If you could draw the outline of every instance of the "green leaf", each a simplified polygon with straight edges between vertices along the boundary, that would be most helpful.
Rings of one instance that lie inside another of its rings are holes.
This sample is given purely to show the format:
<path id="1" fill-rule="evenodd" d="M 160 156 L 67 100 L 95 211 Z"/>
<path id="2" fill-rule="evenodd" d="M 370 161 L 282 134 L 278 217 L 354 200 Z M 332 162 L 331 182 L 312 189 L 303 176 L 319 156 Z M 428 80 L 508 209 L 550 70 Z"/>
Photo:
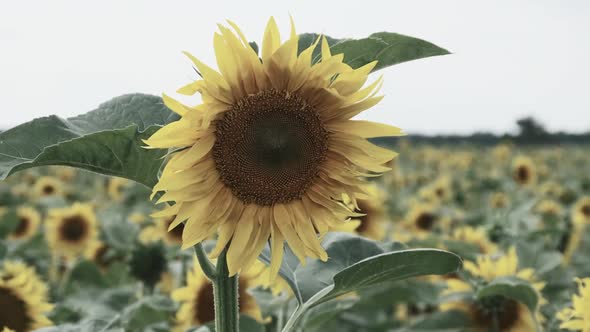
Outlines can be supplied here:
<path id="1" fill-rule="evenodd" d="M 172 301 L 172 300 L 162 295 L 154 295 L 152 296 L 144 297 L 124 310 L 121 319 L 126 329 L 130 331 L 144 331 L 148 326 L 162 322 L 167 322 L 171 315 L 176 309 L 176 307 Z"/>
<path id="2" fill-rule="evenodd" d="M 303 331 L 310 332 L 320 332 L 326 328 L 326 324 L 333 320 L 343 311 L 351 308 L 359 299 L 353 298 L 348 298 L 335 302 L 337 303 L 323 303 L 309 310 L 302 324 Z"/>
<path id="3" fill-rule="evenodd" d="M 332 55 L 344 53 L 344 62 L 348 64 L 353 68 L 357 68 L 376 60 L 379 61 L 373 71 L 397 64 L 413 60 L 434 56 L 450 54 L 448 50 L 444 49 L 425 40 L 390 32 L 378 32 L 370 35 L 369 37 L 360 39 L 336 39 L 326 36 L 329 44 Z M 306 33 L 299 36 L 299 52 L 300 52 L 311 46 L 318 36 L 318 34 L 312 33 Z M 313 61 L 317 63 L 320 59 L 320 53 L 321 45 L 317 45 L 313 53 Z"/>
<path id="4" fill-rule="evenodd" d="M 374 241 L 346 233 L 332 233 L 327 235 L 323 244 L 330 258 L 327 262 L 311 261 L 304 266 L 298 266 L 296 273 L 296 281 L 305 301 L 301 304 L 287 323 L 283 331 L 291 331 L 307 311 L 315 306 L 350 292 L 364 289 L 411 277 L 436 274 L 441 275 L 456 272 L 462 267 L 462 259 L 453 253 L 436 249 L 412 249 L 389 252 L 384 252 L 383 246 Z"/>
<path id="5" fill-rule="evenodd" d="M 66 287 L 65 294 L 71 294 L 78 290 L 90 288 L 104 288 L 107 284 L 101 272 L 95 264 L 87 260 L 83 260 L 74 266 L 71 271 L 68 278 L 68 283 Z"/>
<path id="6" fill-rule="evenodd" d="M 503 296 L 525 304 L 531 312 L 536 312 L 538 301 L 538 296 L 536 291 L 529 282 L 512 276 L 495 278 L 493 281 L 478 290 L 475 295 L 477 300 L 491 296 Z"/>
<path id="7" fill-rule="evenodd" d="M 51 116 L 39 118 L 6 131 L 0 134 L 0 179 L 27 168 L 49 165 L 62 165 L 76 167 L 107 175 L 123 177 L 139 182 L 149 187 L 156 183 L 157 173 L 162 163 L 161 159 L 167 151 L 160 149 L 145 149 L 141 139 L 146 139 L 160 127 L 178 119 L 178 116 L 169 110 L 159 97 L 142 94 L 130 94 L 118 97 L 100 105 L 97 109 L 82 115 L 67 119 Z"/>

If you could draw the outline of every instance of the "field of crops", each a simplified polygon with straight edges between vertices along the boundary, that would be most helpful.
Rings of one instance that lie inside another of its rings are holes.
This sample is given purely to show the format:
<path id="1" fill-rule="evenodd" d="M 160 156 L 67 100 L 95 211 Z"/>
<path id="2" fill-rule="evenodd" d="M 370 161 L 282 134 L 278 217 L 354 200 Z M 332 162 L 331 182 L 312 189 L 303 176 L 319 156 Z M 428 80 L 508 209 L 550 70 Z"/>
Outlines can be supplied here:
<path id="1" fill-rule="evenodd" d="M 301 331 L 534 331 L 538 323 L 539 330 L 558 331 L 560 327 L 582 328 L 588 324 L 590 288 L 582 278 L 590 276 L 590 238 L 585 226 L 590 222 L 590 153 L 586 147 L 517 147 L 508 143 L 488 148 L 467 145 L 449 148 L 417 146 L 401 141 L 391 171 L 370 184 L 368 200 L 359 200 L 355 209 L 362 213 L 322 239 L 330 259 L 326 262 L 311 260 L 303 267 L 288 249 L 279 278 L 271 282 L 267 268 L 261 261 L 240 275 L 239 298 L 242 331 L 280 331 L 292 315 L 300 299 L 305 302 L 330 283 L 337 272 L 368 256 L 408 248 L 438 248 L 458 254 L 463 260 L 463 268 L 453 273 L 379 282 L 368 281 L 354 289 L 307 308 L 296 324 Z M 42 331 L 208 331 L 205 326 L 214 319 L 213 291 L 190 249 L 181 250 L 182 224 L 167 233 L 171 218 L 150 216 L 159 210 L 149 198 L 151 190 L 130 181 L 64 167 L 48 167 L 25 170 L 0 183 L 1 214 L 0 225 L 0 325 L 16 331 L 45 327 Z M 215 238 L 205 241 L 205 250 L 212 250 Z M 354 204 L 343 195 L 341 204 Z M 405 265 L 420 264 L 409 259 Z"/>

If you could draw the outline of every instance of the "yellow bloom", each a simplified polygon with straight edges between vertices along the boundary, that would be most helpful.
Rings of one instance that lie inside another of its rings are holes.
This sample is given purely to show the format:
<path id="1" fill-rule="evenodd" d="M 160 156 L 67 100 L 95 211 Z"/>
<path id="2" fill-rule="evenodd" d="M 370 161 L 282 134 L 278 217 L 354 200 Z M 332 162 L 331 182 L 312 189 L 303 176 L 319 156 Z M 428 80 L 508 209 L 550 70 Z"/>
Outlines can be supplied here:
<path id="1" fill-rule="evenodd" d="M 92 207 L 88 204 L 75 203 L 70 207 L 49 209 L 48 216 L 45 224 L 47 241 L 55 256 L 63 256 L 67 258 L 74 258 L 83 254 L 87 248 L 97 240 L 98 231 L 97 230 L 97 219 Z"/>
<path id="2" fill-rule="evenodd" d="M 49 176 L 42 176 L 37 179 L 34 185 L 33 190 L 35 197 L 61 196 L 64 192 L 64 190 L 62 182 L 56 178 Z"/>
<path id="3" fill-rule="evenodd" d="M 138 224 L 142 224 L 146 222 L 147 221 L 147 217 L 143 213 L 137 212 L 133 212 L 128 216 L 128 220 L 134 223 Z"/>
<path id="4" fill-rule="evenodd" d="M 16 227 L 10 235 L 10 239 L 17 240 L 26 240 L 31 238 L 37 232 L 41 219 L 39 212 L 31 207 L 19 207 L 16 212 L 17 212 L 18 223 Z"/>
<path id="5" fill-rule="evenodd" d="M 304 50 L 298 50 L 299 40 L 293 25 L 290 37 L 282 44 L 276 22 L 271 17 L 264 34 L 260 59 L 237 26 L 230 22 L 232 30 L 221 25 L 214 37 L 214 47 L 219 73 L 186 52 L 202 78 L 181 88 L 178 93 L 190 95 L 200 92 L 202 103 L 193 107 L 184 105 L 168 96 L 163 96 L 165 104 L 181 116 L 181 120 L 168 124 L 145 141 L 151 148 L 175 148 L 153 192 L 165 191 L 159 202 L 176 202 L 156 217 L 176 216 L 170 230 L 186 220 L 183 236 L 183 248 L 190 247 L 215 234 L 220 236 L 211 257 L 217 257 L 228 244 L 227 264 L 231 276 L 250 266 L 270 238 L 272 254 L 272 275 L 276 275 L 282 259 L 284 240 L 303 263 L 307 256 L 327 260 L 327 255 L 318 238 L 347 219 L 359 215 L 335 199 L 346 193 L 353 202 L 364 194 L 361 188 L 366 182 L 365 176 L 379 174 L 390 170 L 383 165 L 395 157 L 396 153 L 372 144 L 366 138 L 403 135 L 398 127 L 350 119 L 377 104 L 382 98 L 378 94 L 381 79 L 363 87 L 376 62 L 354 69 L 343 62 L 344 54 L 332 54 L 325 38 L 321 40 L 321 61 L 312 63 L 312 54 L 320 39 Z"/>
<path id="6" fill-rule="evenodd" d="M 2 278 L 0 278 L 0 327 L 7 328 L 17 332 L 26 332 L 36 330 L 43 327 L 51 325 L 51 321 L 45 315 L 52 310 L 52 306 L 47 301 L 46 293 L 41 292 L 40 289 L 48 289 L 39 279 L 32 278 L 29 269 L 24 269 L 9 267 L 10 272 L 5 272 L 6 264 L 5 262 L 5 268 L 0 271 Z M 9 273 L 20 272 L 22 273 L 15 275 Z"/>
<path id="7" fill-rule="evenodd" d="M 505 193 L 499 192 L 494 192 L 490 197 L 490 203 L 491 207 L 498 209 L 501 209 L 507 207 L 509 203 L 509 200 Z"/>
<path id="8" fill-rule="evenodd" d="M 533 313 L 523 304 L 511 299 L 501 296 L 497 297 L 484 298 L 478 301 L 472 300 L 452 300 L 441 305 L 441 310 L 445 311 L 452 310 L 459 310 L 468 314 L 474 327 L 474 331 L 488 331 L 494 319 L 494 312 L 500 326 L 500 331 L 517 332 L 532 332 L 536 330 L 535 316 L 538 321 L 544 321 L 538 309 Z M 498 257 L 488 255 L 477 257 L 476 262 L 464 261 L 465 270 L 489 283 L 498 277 L 513 276 L 530 282 L 532 286 L 536 291 L 539 298 L 539 307 L 547 302 L 542 296 L 541 291 L 545 285 L 534 277 L 534 270 L 529 268 L 519 269 L 518 257 L 514 248 L 510 248 L 505 255 Z M 455 293 L 474 292 L 474 285 L 460 279 L 449 279 L 444 294 L 448 295 Z"/>
<path id="9" fill-rule="evenodd" d="M 405 220 L 406 227 L 413 231 L 417 236 L 419 238 L 426 236 L 429 234 L 441 224 L 442 218 L 438 215 L 436 207 L 430 204 L 417 204 L 412 206 L 406 215 Z"/>
<path id="10" fill-rule="evenodd" d="M 146 244 L 156 242 L 163 239 L 163 234 L 160 228 L 154 225 L 150 225 L 148 226 L 143 228 L 140 233 L 139 235 L 139 239 L 141 243 Z"/>
<path id="11" fill-rule="evenodd" d="M 26 289 L 28 293 L 44 298 L 48 298 L 48 290 L 47 286 L 36 272 L 34 268 L 27 265 L 19 261 L 10 261 L 6 260 L 0 270 L 0 279 L 7 281 L 14 278 L 19 278 L 19 282 L 28 285 Z"/>
<path id="12" fill-rule="evenodd" d="M 480 249 L 479 253 L 484 254 L 491 254 L 497 252 L 497 247 L 494 243 L 489 240 L 487 235 L 485 231 L 481 228 L 475 228 L 467 226 L 463 226 L 454 230 L 452 237 L 453 240 L 459 241 L 471 244 L 476 246 Z"/>
<path id="13" fill-rule="evenodd" d="M 584 196 L 577 201 L 574 205 L 572 211 L 572 220 L 576 223 L 583 223 L 590 224 L 590 196 Z"/>
<path id="14" fill-rule="evenodd" d="M 574 331 L 590 332 L 590 278 L 578 279 L 577 277 L 576 281 L 578 284 L 578 294 L 574 295 L 572 299 L 572 306 L 568 308 L 565 308 L 557 314 L 557 318 L 562 322 L 559 327 L 563 329 Z"/>
<path id="15" fill-rule="evenodd" d="M 551 199 L 545 199 L 537 204 L 535 208 L 535 211 L 540 214 L 544 217 L 560 217 L 563 211 L 561 204 Z"/>
<path id="16" fill-rule="evenodd" d="M 519 185 L 524 186 L 531 186 L 535 184 L 537 180 L 537 173 L 536 168 L 534 162 L 530 158 L 523 156 L 518 156 L 513 160 L 512 169 L 512 174 L 513 178 Z"/>
<path id="17" fill-rule="evenodd" d="M 361 199 L 357 199 L 357 205 L 355 208 L 347 195 L 344 196 L 344 202 L 363 215 L 352 220 L 337 226 L 334 230 L 337 231 L 343 231 L 353 233 L 357 233 L 370 239 L 381 240 L 385 235 L 385 226 L 384 224 L 386 216 L 385 209 L 385 195 L 377 185 L 373 184 L 364 187 L 369 196 Z"/>
<path id="18" fill-rule="evenodd" d="M 95 263 L 101 270 L 106 271 L 110 266 L 114 262 L 121 258 L 114 256 L 114 249 L 109 246 L 108 244 L 98 240 L 96 240 L 89 244 L 85 251 L 84 256 L 89 260 Z"/>
<path id="19" fill-rule="evenodd" d="M 107 192 L 109 196 L 113 201 L 120 202 L 124 199 L 124 191 L 126 187 L 130 184 L 130 181 L 126 179 L 117 177 L 110 178 L 108 183 Z"/>
<path id="20" fill-rule="evenodd" d="M 181 304 L 176 314 L 176 322 L 174 331 L 184 331 L 193 326 L 197 326 L 205 324 L 214 320 L 215 316 L 214 308 L 213 285 L 207 278 L 202 271 L 195 259 L 193 270 L 187 272 L 187 286 L 176 289 L 172 293 L 172 298 Z M 247 289 L 257 286 L 255 282 L 259 274 L 258 269 L 252 273 L 249 271 L 240 274 L 239 283 L 239 309 L 241 313 L 246 314 L 262 322 L 262 315 L 254 297 L 247 292 Z M 255 262 L 263 264 L 257 261 Z"/>

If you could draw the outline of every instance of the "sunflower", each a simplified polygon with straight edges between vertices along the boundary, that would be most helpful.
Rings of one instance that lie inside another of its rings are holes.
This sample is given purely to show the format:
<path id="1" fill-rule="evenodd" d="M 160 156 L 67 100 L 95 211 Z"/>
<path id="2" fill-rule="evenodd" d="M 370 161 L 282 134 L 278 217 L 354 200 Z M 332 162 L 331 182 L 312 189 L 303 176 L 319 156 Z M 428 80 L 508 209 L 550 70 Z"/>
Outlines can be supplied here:
<path id="1" fill-rule="evenodd" d="M 546 197 L 554 199 L 558 199 L 562 194 L 564 189 L 561 185 L 555 182 L 551 181 L 546 181 L 540 186 L 539 190 L 540 194 Z"/>
<path id="2" fill-rule="evenodd" d="M 139 240 L 142 244 L 146 244 L 153 243 L 159 241 L 163 239 L 163 235 L 160 228 L 154 225 L 150 225 L 145 227 L 141 230 L 141 231 L 139 235 Z"/>
<path id="3" fill-rule="evenodd" d="M 441 223 L 442 219 L 438 213 L 436 207 L 430 204 L 417 204 L 412 206 L 406 215 L 405 222 L 407 227 L 415 233 L 419 238 L 425 236 L 429 234 Z"/>
<path id="4" fill-rule="evenodd" d="M 512 169 L 512 177 L 519 185 L 524 186 L 531 186 L 535 184 L 537 180 L 537 175 L 536 168 L 534 162 L 530 158 L 523 156 L 518 156 L 513 160 Z"/>
<path id="5" fill-rule="evenodd" d="M 162 218 L 158 218 L 156 221 L 156 224 L 161 233 L 161 235 L 165 243 L 169 245 L 182 245 L 182 238 L 184 227 L 183 223 L 178 224 L 173 229 L 171 225 L 177 216 L 171 216 L 166 217 Z"/>
<path id="6" fill-rule="evenodd" d="M 128 217 L 128 220 L 132 222 L 133 223 L 140 225 L 144 223 L 148 220 L 145 214 L 136 211 L 136 212 L 131 213 Z"/>
<path id="7" fill-rule="evenodd" d="M 475 331 L 488 331 L 495 319 L 499 325 L 500 331 L 517 332 L 529 332 L 537 331 L 536 322 L 544 320 L 537 308 L 533 314 L 524 304 L 503 296 L 490 296 L 477 300 L 473 298 L 453 297 L 452 294 L 460 294 L 471 293 L 475 291 L 474 285 L 461 279 L 447 279 L 447 288 L 443 294 L 449 296 L 450 301 L 441 305 L 441 311 L 458 310 L 468 314 Z M 518 257 L 514 248 L 510 248 L 506 254 L 500 257 L 486 256 L 481 256 L 477 258 L 475 263 L 468 261 L 463 262 L 466 271 L 488 283 L 499 277 L 512 276 L 528 281 L 536 291 L 539 298 L 539 307 L 547 302 L 540 294 L 545 284 L 536 280 L 533 269 L 528 268 L 518 269 Z M 455 298 L 460 300 L 451 300 Z"/>
<path id="8" fill-rule="evenodd" d="M 34 208 L 30 207 L 19 207 L 16 212 L 17 213 L 18 223 L 16 227 L 10 235 L 10 239 L 17 240 L 25 240 L 29 239 L 36 233 L 40 223 L 41 217 L 39 213 Z"/>
<path id="9" fill-rule="evenodd" d="M 590 302 L 590 278 L 581 279 L 577 278 L 576 281 L 578 285 L 578 294 L 574 295 L 572 299 L 572 306 L 564 309 L 557 314 L 557 318 L 562 322 L 559 327 L 563 329 L 574 331 L 590 332 L 590 311 L 588 307 Z"/>
<path id="10" fill-rule="evenodd" d="M 572 222 L 571 226 L 563 236 L 559 244 L 558 248 L 563 254 L 563 265 L 565 266 L 569 265 L 573 257 L 573 255 L 577 250 L 582 242 L 585 232 L 586 224 L 578 222 Z"/>
<path id="11" fill-rule="evenodd" d="M 590 196 L 584 196 L 576 201 L 573 207 L 572 215 L 574 222 L 585 223 L 590 223 Z"/>
<path id="12" fill-rule="evenodd" d="M 27 292 L 43 298 L 48 298 L 48 289 L 46 285 L 37 273 L 33 267 L 29 266 L 22 262 L 18 261 L 14 261 L 6 260 L 0 269 L 0 279 L 7 281 L 14 278 L 19 278 L 21 282 L 28 284 Z"/>
<path id="13" fill-rule="evenodd" d="M 344 231 L 353 233 L 357 233 L 368 238 L 380 240 L 385 236 L 384 223 L 386 214 L 385 211 L 385 195 L 377 185 L 371 184 L 364 188 L 368 195 L 367 197 L 361 199 L 357 199 L 357 207 L 353 206 L 349 198 L 345 194 L 344 198 L 344 202 L 363 215 L 341 225 L 334 229 L 337 231 Z"/>
<path id="14" fill-rule="evenodd" d="M 91 204 L 74 203 L 72 206 L 64 208 L 56 208 L 48 210 L 48 215 L 46 223 L 46 235 L 47 241 L 55 256 L 63 256 L 67 258 L 74 258 L 83 254 L 88 247 L 96 241 L 98 232 L 97 229 L 97 220 Z"/>
<path id="15" fill-rule="evenodd" d="M 490 196 L 489 200 L 491 208 L 500 209 L 507 207 L 509 203 L 509 200 L 506 194 L 502 192 L 496 192 L 491 195 Z"/>
<path id="16" fill-rule="evenodd" d="M 130 181 L 126 179 L 118 177 L 113 177 L 109 179 L 107 187 L 107 192 L 109 196 L 113 201 L 117 202 L 121 202 L 124 197 L 124 191 L 126 187 L 130 184 Z"/>
<path id="17" fill-rule="evenodd" d="M 308 257 L 327 260 L 327 254 L 317 238 L 351 217 L 361 216 L 337 200 L 346 193 L 354 203 L 363 194 L 362 187 L 366 182 L 366 176 L 379 175 L 391 169 L 383 165 L 395 157 L 396 153 L 367 142 L 370 137 L 403 135 L 400 129 L 382 124 L 349 119 L 377 104 L 383 96 L 376 96 L 382 83 L 380 79 L 363 88 L 369 73 L 374 69 L 376 62 L 354 69 L 343 62 L 344 54 L 332 54 L 326 38 L 319 38 L 306 49 L 298 50 L 299 40 L 293 24 L 289 39 L 282 45 L 275 20 L 271 17 L 265 31 L 260 59 L 237 26 L 229 22 L 234 31 L 221 25 L 214 37 L 214 49 L 220 73 L 188 54 L 202 78 L 181 88 L 178 92 L 186 95 L 201 94 L 202 103 L 191 108 L 165 95 L 163 99 L 166 105 L 181 116 L 180 120 L 166 125 L 145 141 L 150 148 L 175 148 L 153 192 L 165 191 L 159 201 L 177 203 L 156 216 L 160 217 L 176 215 L 170 230 L 186 220 L 183 236 L 183 248 L 191 247 L 218 232 L 219 239 L 211 257 L 216 258 L 227 245 L 227 262 L 230 275 L 234 275 L 255 260 L 270 238 L 272 251 L 272 274 L 276 275 L 282 259 L 285 240 L 302 263 Z M 312 62 L 312 53 L 321 39 L 321 60 Z"/>
<path id="18" fill-rule="evenodd" d="M 54 177 L 48 176 L 40 176 L 36 181 L 33 188 L 33 192 L 36 197 L 40 197 L 59 196 L 63 195 L 64 191 L 63 184 L 60 180 Z"/>
<path id="19" fill-rule="evenodd" d="M 466 243 L 471 244 L 479 248 L 479 253 L 488 255 L 496 252 L 498 248 L 494 243 L 489 240 L 487 234 L 483 228 L 475 228 L 468 226 L 464 226 L 458 228 L 453 231 L 452 238 L 454 240 Z"/>
<path id="20" fill-rule="evenodd" d="M 557 218 L 561 216 L 563 211 L 561 204 L 554 200 L 550 199 L 545 199 L 538 203 L 535 208 L 535 211 L 541 215 L 545 218 Z"/>
<path id="21" fill-rule="evenodd" d="M 8 328 L 16 332 L 23 332 L 32 331 L 47 326 L 51 325 L 51 321 L 45 315 L 52 309 L 52 305 L 47 302 L 47 298 L 41 293 L 34 290 L 42 288 L 35 283 L 41 280 L 32 280 L 26 271 L 21 275 L 10 275 L 10 277 L 3 276 L 0 280 L 0 320 L 0 327 Z M 48 289 L 44 284 L 43 289 Z M 6 271 L 0 271 L 4 274 Z"/>
<path id="22" fill-rule="evenodd" d="M 70 182 L 76 176 L 77 172 L 76 168 L 64 166 L 57 166 L 53 168 L 53 170 L 54 174 L 60 179 L 65 182 Z"/>
<path id="23" fill-rule="evenodd" d="M 172 292 L 172 298 L 181 304 L 176 315 L 176 331 L 185 331 L 191 327 L 205 324 L 215 319 L 213 289 L 213 284 L 209 281 L 200 268 L 199 264 L 195 263 L 192 271 L 188 271 L 186 277 L 187 285 L 177 289 Z M 253 296 L 247 292 L 248 289 L 257 286 L 260 275 L 260 271 L 258 267 L 240 274 L 238 289 L 239 295 L 238 299 L 240 312 L 254 318 L 259 321 L 262 321 L 262 314 Z M 256 261 L 255 268 L 261 262 Z"/>
<path id="24" fill-rule="evenodd" d="M 101 270 L 106 271 L 111 265 L 114 262 L 120 258 L 115 255 L 114 249 L 110 247 L 107 243 L 97 240 L 88 245 L 85 251 L 84 256 L 89 260 L 95 263 Z"/>

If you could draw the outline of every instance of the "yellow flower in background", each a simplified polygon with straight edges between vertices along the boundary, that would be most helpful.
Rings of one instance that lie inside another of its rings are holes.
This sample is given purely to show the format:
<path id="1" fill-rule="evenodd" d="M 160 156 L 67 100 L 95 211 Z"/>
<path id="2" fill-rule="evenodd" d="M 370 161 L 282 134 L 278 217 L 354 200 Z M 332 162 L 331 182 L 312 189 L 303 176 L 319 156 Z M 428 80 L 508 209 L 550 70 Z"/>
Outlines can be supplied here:
<path id="1" fill-rule="evenodd" d="M 433 193 L 437 197 L 440 202 L 446 202 L 450 200 L 453 194 L 452 189 L 452 183 L 450 177 L 444 176 L 438 179 L 431 185 Z"/>
<path id="2" fill-rule="evenodd" d="M 128 216 L 128 220 L 136 224 L 140 224 L 140 225 L 146 222 L 148 219 L 145 214 L 144 214 L 140 212 L 133 212 Z"/>
<path id="3" fill-rule="evenodd" d="M 551 181 L 546 181 L 540 186 L 539 191 L 540 194 L 546 197 L 554 199 L 558 199 L 562 194 L 564 190 L 562 186 L 559 184 L 555 182 Z"/>
<path id="4" fill-rule="evenodd" d="M 511 154 L 512 150 L 509 144 L 499 144 L 492 149 L 492 155 L 494 159 L 500 162 L 504 162 L 508 160 Z"/>
<path id="5" fill-rule="evenodd" d="M 586 223 L 586 224 L 590 223 L 590 196 L 585 196 L 577 200 L 573 207 L 572 212 L 572 220 L 576 223 Z"/>
<path id="6" fill-rule="evenodd" d="M 53 171 L 56 176 L 60 179 L 65 182 L 69 182 L 73 180 L 76 176 L 77 172 L 76 168 L 64 166 L 57 166 L 51 169 L 53 170 Z"/>
<path id="7" fill-rule="evenodd" d="M 163 239 L 163 235 L 160 228 L 155 225 L 150 225 L 145 227 L 141 230 L 141 231 L 139 235 L 139 239 L 141 243 L 146 244 L 155 242 L 159 241 Z"/>
<path id="8" fill-rule="evenodd" d="M 46 238 L 49 246 L 52 250 L 54 256 L 62 256 L 68 258 L 74 258 L 82 255 L 97 239 L 98 234 L 96 214 L 90 204 L 74 203 L 72 206 L 64 208 L 56 208 L 48 210 L 48 216 L 45 223 L 46 229 Z"/>
<path id="9" fill-rule="evenodd" d="M 583 279 L 575 278 L 578 285 L 578 294 L 573 295 L 571 307 L 565 308 L 561 311 L 556 316 L 562 323 L 558 326 L 562 329 L 566 329 L 572 331 L 590 332 L 590 278 L 585 278 Z"/>
<path id="10" fill-rule="evenodd" d="M 516 332 L 530 332 L 537 331 L 537 325 L 535 320 L 540 321 L 545 320 L 537 309 L 547 302 L 542 296 L 541 291 L 546 284 L 537 280 L 534 275 L 534 270 L 529 268 L 519 269 L 519 263 L 516 251 L 512 246 L 506 254 L 498 257 L 489 255 L 477 257 L 476 262 L 464 261 L 464 268 L 473 275 L 489 282 L 499 277 L 514 276 L 529 282 L 536 291 L 539 298 L 539 304 L 534 314 L 523 304 L 514 300 L 501 296 L 486 297 L 477 301 L 471 299 L 455 298 L 451 296 L 448 302 L 441 304 L 441 310 L 445 311 L 452 310 L 462 311 L 469 316 L 474 327 L 474 331 L 487 332 L 496 318 L 501 331 Z M 474 285 L 461 279 L 447 279 L 447 288 L 443 294 L 448 295 L 456 293 L 474 292 Z"/>
<path id="11" fill-rule="evenodd" d="M 22 262 L 17 261 L 5 260 L 0 270 L 0 279 L 7 281 L 14 278 L 19 278 L 19 282 L 27 285 L 27 292 L 45 299 L 48 299 L 48 287 L 37 273 L 33 267 L 29 266 Z"/>
<path id="12" fill-rule="evenodd" d="M 496 245 L 492 242 L 488 238 L 487 234 L 483 228 L 475 228 L 468 226 L 464 226 L 458 228 L 453 231 L 452 238 L 453 240 L 462 242 L 474 245 L 480 249 L 479 253 L 487 255 L 495 253 L 498 249 Z"/>
<path id="13" fill-rule="evenodd" d="M 35 209 L 31 207 L 19 207 L 16 212 L 17 213 L 18 223 L 16 227 L 12 232 L 9 237 L 10 239 L 15 240 L 26 240 L 31 238 L 38 230 L 41 219 L 39 212 Z"/>
<path id="14" fill-rule="evenodd" d="M 562 215 L 563 211 L 561 204 L 551 199 L 545 199 L 538 203 L 535 208 L 535 211 L 545 217 L 558 217 Z"/>
<path id="15" fill-rule="evenodd" d="M 219 73 L 186 52 L 202 78 L 181 88 L 178 93 L 189 95 L 200 93 L 203 102 L 196 106 L 186 106 L 164 94 L 164 103 L 183 118 L 160 129 L 145 142 L 149 147 L 178 149 L 170 158 L 153 192 L 165 191 L 159 202 L 177 203 L 154 217 L 176 216 L 170 230 L 186 221 L 183 237 L 183 248 L 191 247 L 218 232 L 219 238 L 211 257 L 217 257 L 228 244 L 227 264 L 231 276 L 250 266 L 270 238 L 272 254 L 272 275 L 276 275 L 282 259 L 284 240 L 303 263 L 307 256 L 327 260 L 327 255 L 317 239 L 350 217 L 359 216 L 335 199 L 346 193 L 353 202 L 363 197 L 362 186 L 366 183 L 365 176 L 381 174 L 390 169 L 384 165 L 395 157 L 396 153 L 369 143 L 367 137 L 402 135 L 401 129 L 387 125 L 350 119 L 375 105 L 383 98 L 378 95 L 381 79 L 363 87 L 376 62 L 354 69 L 343 62 L 344 54 L 331 54 L 327 39 L 317 39 L 305 49 L 298 50 L 299 38 L 293 25 L 288 39 L 282 44 L 275 20 L 270 18 L 264 34 L 260 59 L 237 26 L 229 21 L 232 29 L 219 25 L 220 32 L 214 35 L 214 47 Z M 321 40 L 321 60 L 316 63 L 312 62 L 312 52 Z"/>
<path id="16" fill-rule="evenodd" d="M 172 292 L 172 299 L 180 303 L 180 306 L 176 314 L 176 319 L 174 331 L 185 331 L 191 327 L 198 326 L 214 321 L 215 315 L 214 308 L 213 285 L 204 274 L 195 259 L 192 271 L 188 271 L 186 277 L 187 285 L 177 289 Z M 262 322 L 262 315 L 254 297 L 247 292 L 248 289 L 257 286 L 256 282 L 259 276 L 260 271 L 256 269 L 254 273 L 247 271 L 240 274 L 238 290 L 239 294 L 238 301 L 240 313 L 245 314 Z M 257 261 L 256 261 L 257 264 L 263 264 Z"/>
<path id="17" fill-rule="evenodd" d="M 183 223 L 178 224 L 173 228 L 171 228 L 171 224 L 172 224 L 176 216 L 169 216 L 171 217 L 159 218 L 155 222 L 159 230 L 162 235 L 161 236 L 165 243 L 169 245 L 182 245 L 182 238 L 184 227 Z"/>
<path id="18" fill-rule="evenodd" d="M 54 177 L 48 176 L 40 176 L 35 182 L 33 189 L 33 193 L 35 197 L 40 197 L 59 196 L 63 195 L 64 191 L 63 183 L 58 179 Z"/>
<path id="19" fill-rule="evenodd" d="M 533 161 L 529 158 L 525 156 L 518 156 L 513 160 L 512 169 L 512 177 L 519 185 L 524 186 L 531 186 L 535 184 L 537 180 L 537 173 L 535 165 Z"/>
<path id="20" fill-rule="evenodd" d="M 116 202 L 121 202 L 124 197 L 124 192 L 125 188 L 131 184 L 131 182 L 125 178 L 115 177 L 110 177 L 108 183 L 107 188 L 107 192 L 110 198 Z"/>
<path id="21" fill-rule="evenodd" d="M 356 208 L 346 194 L 344 197 L 344 203 L 348 205 L 362 215 L 338 226 L 333 230 L 337 231 L 343 231 L 353 233 L 357 233 L 365 237 L 377 240 L 383 239 L 385 235 L 385 226 L 384 224 L 386 216 L 385 205 L 385 193 L 375 184 L 365 186 L 364 188 L 368 195 L 366 198 L 358 199 Z"/>
<path id="22" fill-rule="evenodd" d="M 438 213 L 436 207 L 430 204 L 414 204 L 407 213 L 405 219 L 405 224 L 407 228 L 411 230 L 419 237 L 423 237 L 429 234 L 441 223 L 442 219 Z"/>
<path id="23" fill-rule="evenodd" d="M 564 234 L 560 244 L 560 246 L 563 251 L 563 259 L 562 264 L 567 267 L 571 262 L 573 255 L 578 249 L 584 237 L 586 224 L 578 222 L 573 222 L 570 230 L 569 229 L 567 234 Z"/>
<path id="24" fill-rule="evenodd" d="M 508 196 L 504 193 L 500 192 L 496 192 L 491 195 L 489 199 L 490 205 L 493 208 L 499 209 L 506 208 L 509 204 L 509 200 Z"/>
<path id="25" fill-rule="evenodd" d="M 84 255 L 87 259 L 95 263 L 101 270 L 106 271 L 110 266 L 114 262 L 121 258 L 116 256 L 113 248 L 111 248 L 107 243 L 97 240 L 89 244 L 86 249 Z"/>
<path id="26" fill-rule="evenodd" d="M 2 276 L 0 279 L 0 327 L 7 328 L 17 332 L 24 332 L 33 331 L 43 327 L 52 325 L 50 320 L 45 316 L 51 311 L 53 306 L 47 302 L 47 296 L 38 290 L 48 288 L 40 280 L 31 278 L 29 269 L 22 269 L 11 267 L 9 273 L 5 272 L 6 262 L 4 267 L 0 272 Z M 21 272 L 16 275 L 10 273 Z"/>

